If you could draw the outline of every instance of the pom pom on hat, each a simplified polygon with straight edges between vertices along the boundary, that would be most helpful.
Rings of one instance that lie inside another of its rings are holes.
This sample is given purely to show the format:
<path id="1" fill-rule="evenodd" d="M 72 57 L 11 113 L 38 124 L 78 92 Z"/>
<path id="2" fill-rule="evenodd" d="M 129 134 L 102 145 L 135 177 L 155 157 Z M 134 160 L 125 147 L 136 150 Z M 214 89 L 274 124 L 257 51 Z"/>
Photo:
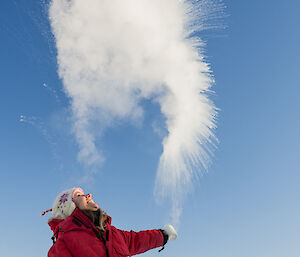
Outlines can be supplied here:
<path id="1" fill-rule="evenodd" d="M 56 199 L 53 205 L 52 210 L 51 209 L 44 212 L 41 214 L 43 215 L 49 211 L 52 211 L 52 217 L 47 221 L 51 221 L 53 219 L 64 219 L 70 215 L 75 209 L 76 207 L 73 201 L 74 193 L 80 190 L 83 194 L 84 193 L 82 189 L 80 188 L 74 188 L 63 191 L 59 194 Z"/>

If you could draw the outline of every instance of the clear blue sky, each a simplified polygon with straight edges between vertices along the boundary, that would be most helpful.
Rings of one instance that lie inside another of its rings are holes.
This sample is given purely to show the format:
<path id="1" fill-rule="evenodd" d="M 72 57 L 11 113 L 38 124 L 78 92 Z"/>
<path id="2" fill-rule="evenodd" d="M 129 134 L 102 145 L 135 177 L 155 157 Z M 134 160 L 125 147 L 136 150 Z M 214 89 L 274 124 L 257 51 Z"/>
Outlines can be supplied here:
<path id="1" fill-rule="evenodd" d="M 159 253 L 155 250 L 142 256 L 191 257 L 298 257 L 300 252 L 299 232 L 300 228 L 300 169 L 299 160 L 300 130 L 299 71 L 300 63 L 299 2 L 295 0 L 281 1 L 242 1 L 225 1 L 228 17 L 224 20 L 228 28 L 221 30 L 202 32 L 207 43 L 206 52 L 216 79 L 215 94 L 212 98 L 220 109 L 217 133 L 220 142 L 212 165 L 185 201 L 178 240 L 168 244 L 165 250 Z M 45 256 L 51 244 L 51 233 L 44 217 L 39 216 L 41 211 L 50 208 L 58 192 L 73 186 L 84 173 L 85 168 L 76 161 L 77 146 L 70 132 L 69 103 L 62 90 L 62 84 L 56 73 L 55 49 L 41 1 L 25 0 L 0 1 L 0 66 L 1 74 L 0 115 L 1 119 L 0 134 L 1 177 L 0 181 L 1 203 L 0 223 L 1 231 L 0 242 L 1 256 L 13 257 L 26 256 L 34 257 Z M 101 142 L 107 160 L 94 176 L 94 181 L 81 185 L 85 190 L 93 194 L 96 201 L 112 216 L 114 225 L 120 228 L 137 230 L 162 227 L 168 219 L 168 205 L 160 206 L 156 204 L 152 195 L 156 168 L 162 149 L 160 137 L 152 131 L 151 123 L 159 114 L 159 109 L 145 101 L 145 118 L 140 127 L 123 124 L 106 132 Z M 20 122 L 20 115 L 24 115 L 25 122 Z"/>

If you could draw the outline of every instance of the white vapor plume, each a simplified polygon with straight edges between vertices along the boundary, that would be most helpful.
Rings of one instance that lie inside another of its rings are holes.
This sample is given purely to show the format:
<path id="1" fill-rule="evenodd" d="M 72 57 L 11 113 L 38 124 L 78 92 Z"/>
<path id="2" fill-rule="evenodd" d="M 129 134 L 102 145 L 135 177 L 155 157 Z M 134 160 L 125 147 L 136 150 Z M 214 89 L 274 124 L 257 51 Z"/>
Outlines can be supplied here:
<path id="1" fill-rule="evenodd" d="M 150 99 L 160 104 L 161 110 L 166 119 L 167 136 L 163 140 L 163 152 L 159 161 L 155 191 L 157 197 L 166 196 L 173 198 L 174 222 L 178 221 L 180 215 L 181 197 L 188 190 L 199 171 L 206 168 L 210 161 L 210 146 L 215 138 L 213 132 L 215 126 L 216 108 L 207 96 L 213 82 L 209 66 L 204 60 L 202 53 L 203 42 L 194 35 L 205 28 L 205 21 L 210 14 L 213 1 L 146 0 L 52 0 L 49 9 L 49 16 L 58 52 L 59 74 L 63 81 L 65 91 L 71 100 L 74 119 L 74 133 L 80 147 L 79 159 L 90 165 L 102 161 L 103 156 L 96 147 L 95 142 L 105 128 L 112 126 L 115 120 L 138 120 L 144 113 L 139 103 L 144 99 Z M 98 132 L 92 125 L 98 123 Z"/>

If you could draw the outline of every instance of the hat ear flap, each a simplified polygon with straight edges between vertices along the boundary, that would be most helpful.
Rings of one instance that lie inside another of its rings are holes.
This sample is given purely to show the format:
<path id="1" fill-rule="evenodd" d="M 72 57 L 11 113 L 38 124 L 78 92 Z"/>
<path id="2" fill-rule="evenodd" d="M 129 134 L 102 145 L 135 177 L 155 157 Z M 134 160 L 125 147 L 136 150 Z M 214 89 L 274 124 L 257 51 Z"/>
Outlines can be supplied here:
<path id="1" fill-rule="evenodd" d="M 67 209 L 65 215 L 66 213 L 66 217 L 67 216 L 71 215 L 74 210 L 75 210 L 76 206 L 74 202 L 72 200 L 71 198 L 71 203 L 69 205 L 68 211 Z"/>

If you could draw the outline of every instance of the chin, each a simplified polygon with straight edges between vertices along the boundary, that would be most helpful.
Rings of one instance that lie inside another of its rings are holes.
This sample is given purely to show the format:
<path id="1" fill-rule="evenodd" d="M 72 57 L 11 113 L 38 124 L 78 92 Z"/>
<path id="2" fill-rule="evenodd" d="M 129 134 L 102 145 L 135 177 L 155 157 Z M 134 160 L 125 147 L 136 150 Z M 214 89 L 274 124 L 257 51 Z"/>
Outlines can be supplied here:
<path id="1" fill-rule="evenodd" d="M 87 209 L 92 210 L 97 210 L 99 208 L 97 204 L 95 204 L 87 206 Z"/>

